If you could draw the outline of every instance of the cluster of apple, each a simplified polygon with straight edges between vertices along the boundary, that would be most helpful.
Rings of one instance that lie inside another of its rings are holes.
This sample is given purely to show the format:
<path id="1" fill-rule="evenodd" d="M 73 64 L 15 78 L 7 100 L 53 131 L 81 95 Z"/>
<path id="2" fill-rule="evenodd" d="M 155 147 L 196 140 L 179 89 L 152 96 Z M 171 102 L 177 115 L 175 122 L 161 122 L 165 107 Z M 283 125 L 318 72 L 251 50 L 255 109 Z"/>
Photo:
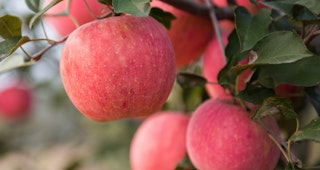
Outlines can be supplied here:
<path id="1" fill-rule="evenodd" d="M 196 168 L 202 170 L 222 169 L 245 170 L 255 169 L 272 170 L 276 165 L 280 156 L 280 151 L 265 129 L 251 120 L 248 111 L 233 103 L 232 98 L 220 85 L 207 85 L 207 89 L 211 99 L 201 104 L 191 115 L 170 111 L 166 111 L 154 114 L 162 107 L 171 91 L 175 79 L 176 69 L 193 62 L 204 52 L 203 74 L 209 81 L 217 82 L 217 74 L 225 64 L 223 52 L 219 49 L 216 39 L 213 35 L 213 29 L 210 21 L 200 18 L 179 10 L 160 1 L 153 1 L 152 6 L 161 8 L 175 15 L 176 19 L 172 23 L 171 29 L 167 30 L 159 23 L 151 17 L 139 17 L 128 15 L 113 16 L 100 20 L 92 21 L 79 27 L 70 34 L 63 48 L 60 66 L 61 76 L 64 87 L 70 99 L 77 109 L 87 117 L 96 121 L 103 122 L 124 118 L 148 116 L 137 131 L 132 142 L 130 155 L 132 170 L 139 170 L 162 169 L 166 170 L 174 169 L 187 153 Z M 268 129 L 275 134 L 279 134 L 279 129 L 275 120 L 271 116 L 262 120 Z M 239 0 L 239 4 L 251 9 L 249 0 Z M 232 28 L 234 24 L 227 24 L 224 35 L 225 39 Z M 212 1 L 219 6 L 223 6 L 227 3 L 220 1 Z M 71 8 L 77 8 L 78 13 L 83 11 L 71 4 Z M 72 14 L 74 18 L 78 19 L 76 14 Z M 71 1 L 79 3 L 82 1 Z M 61 31 L 62 35 L 66 33 Z"/>

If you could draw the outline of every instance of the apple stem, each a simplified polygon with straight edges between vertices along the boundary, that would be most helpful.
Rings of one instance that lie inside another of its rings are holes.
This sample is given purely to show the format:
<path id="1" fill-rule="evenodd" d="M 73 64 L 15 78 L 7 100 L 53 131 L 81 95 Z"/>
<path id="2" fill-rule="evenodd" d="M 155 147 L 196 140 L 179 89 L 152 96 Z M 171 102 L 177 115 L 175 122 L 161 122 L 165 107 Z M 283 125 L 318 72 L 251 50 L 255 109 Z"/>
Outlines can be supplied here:
<path id="1" fill-rule="evenodd" d="M 220 48 L 224 57 L 224 63 L 228 62 L 226 60 L 226 58 L 224 48 L 224 44 L 222 38 L 219 25 L 215 11 L 215 9 L 211 1 L 212 0 L 205 0 L 206 5 L 207 5 L 210 10 L 209 12 L 211 20 L 212 20 L 212 23 L 214 28 L 215 34 L 217 38 L 219 45 Z"/>

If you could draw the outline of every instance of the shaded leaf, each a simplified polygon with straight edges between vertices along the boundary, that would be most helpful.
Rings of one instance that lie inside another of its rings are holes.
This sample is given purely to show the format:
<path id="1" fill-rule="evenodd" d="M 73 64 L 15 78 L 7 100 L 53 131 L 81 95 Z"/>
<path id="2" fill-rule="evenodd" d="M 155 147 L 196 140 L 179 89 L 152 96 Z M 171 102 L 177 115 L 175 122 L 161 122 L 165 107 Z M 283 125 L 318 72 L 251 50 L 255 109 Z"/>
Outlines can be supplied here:
<path id="1" fill-rule="evenodd" d="M 271 89 L 265 88 L 259 85 L 254 86 L 250 84 L 247 84 L 245 89 L 239 92 L 240 93 L 236 96 L 239 98 L 246 101 L 250 102 L 254 104 L 261 104 L 264 100 L 264 99 L 275 95 L 274 91 Z"/>
<path id="2" fill-rule="evenodd" d="M 273 88 L 279 85 L 280 84 L 288 84 L 296 86 L 301 86 L 305 87 L 312 86 L 316 85 L 320 83 L 320 71 L 319 67 L 320 63 L 320 58 L 315 56 L 314 57 L 310 57 L 297 61 L 293 63 L 290 63 L 278 65 L 268 65 L 259 67 L 260 71 L 258 78 L 259 83 L 269 88 Z"/>
<path id="3" fill-rule="evenodd" d="M 240 40 L 241 50 L 242 52 L 250 49 L 261 39 L 266 35 L 268 34 L 269 24 L 270 26 L 271 20 L 271 10 L 265 9 L 261 9 L 255 16 L 251 16 L 251 14 L 243 7 L 238 7 L 235 11 L 235 20 L 237 33 Z"/>
<path id="4" fill-rule="evenodd" d="M 36 13 L 39 12 L 41 5 L 41 0 L 25 0 L 25 2 L 30 10 L 31 10 Z"/>
<path id="5" fill-rule="evenodd" d="M 295 142 L 306 140 L 310 140 L 318 142 L 320 142 L 320 117 L 313 119 L 310 123 L 299 130 L 290 137 L 290 141 L 291 139 L 294 143 Z"/>
<path id="6" fill-rule="evenodd" d="M 172 14 L 170 12 L 166 12 L 159 8 L 151 8 L 150 15 L 150 16 L 154 18 L 159 22 L 163 24 L 167 29 L 170 29 L 171 27 L 171 22 L 175 19 L 177 18 Z"/>
<path id="7" fill-rule="evenodd" d="M 60 2 L 64 0 L 54 0 L 44 8 L 35 14 L 31 19 L 29 23 L 29 28 L 32 29 L 37 20 L 38 21 L 42 16 L 42 15 L 52 7 L 59 3 Z"/>
<path id="8" fill-rule="evenodd" d="M 281 114 L 288 118 L 296 118 L 297 114 L 294 110 L 293 106 L 290 100 L 285 98 L 271 97 L 269 97 L 264 100 L 262 104 L 257 110 L 253 118 L 253 120 L 258 120 L 266 116 L 278 114 Z"/>
<path id="9" fill-rule="evenodd" d="M 239 38 L 238 38 L 236 30 L 232 30 L 234 31 L 229 35 L 228 40 L 229 43 L 227 45 L 225 49 L 225 53 L 227 58 L 227 62 L 226 66 L 222 68 L 218 75 L 218 79 L 219 83 L 220 84 L 224 86 L 230 85 L 234 85 L 235 84 L 235 80 L 237 76 L 238 75 L 231 71 L 231 68 L 236 65 L 237 65 L 237 63 L 245 57 L 247 52 L 244 52 L 240 53 L 240 45 Z"/>
<path id="10" fill-rule="evenodd" d="M 310 101 L 313 106 L 317 112 L 318 116 L 320 116 L 320 87 L 318 84 L 317 86 L 307 87 L 304 88 L 304 93 L 309 101 Z"/>
<path id="11" fill-rule="evenodd" d="M 27 62 L 24 61 L 24 57 L 20 55 L 16 54 L 14 54 L 1 61 L 0 64 L 0 73 L 13 69 L 20 67 L 27 66 L 34 64 L 36 62 L 31 61 Z"/>
<path id="12" fill-rule="evenodd" d="M 9 15 L 5 15 L 1 17 L 0 18 L 0 36 L 4 38 L 5 39 L 9 39 L 9 38 L 21 36 L 21 26 L 22 22 L 21 21 L 18 17 Z"/>
<path id="13" fill-rule="evenodd" d="M 179 85 L 183 88 L 192 87 L 200 86 L 204 86 L 207 82 L 207 80 L 201 76 L 195 74 L 189 73 L 178 73 L 177 77 L 177 81 Z"/>
<path id="14" fill-rule="evenodd" d="M 0 43 L 0 54 L 1 58 L 4 57 L 6 57 L 10 55 L 19 47 L 25 43 L 30 41 L 30 39 L 28 37 L 24 36 L 23 37 L 19 36 L 17 37 L 13 37 L 5 40 L 1 42 Z"/>
<path id="15" fill-rule="evenodd" d="M 127 13 L 136 16 L 148 16 L 150 12 L 151 7 L 150 6 L 150 0 L 113 0 L 112 3 L 113 6 L 116 13 Z"/>
<path id="16" fill-rule="evenodd" d="M 112 5 L 112 0 L 99 0 L 97 1 L 103 4 L 110 5 Z"/>
<path id="17" fill-rule="evenodd" d="M 282 12 L 296 20 L 303 21 L 314 21 L 319 20 L 318 16 L 316 15 L 320 13 L 320 3 L 319 1 L 311 0 L 283 0 L 281 1 L 265 1 L 261 3 L 264 4 L 264 5 Z"/>
<path id="18" fill-rule="evenodd" d="M 313 56 L 313 55 L 306 47 L 303 43 L 302 41 L 297 34 L 289 31 L 276 31 L 278 32 L 273 32 L 269 34 L 256 44 L 253 49 L 257 54 L 257 58 L 253 64 L 274 64 L 289 63 L 294 62 L 303 58 Z"/>

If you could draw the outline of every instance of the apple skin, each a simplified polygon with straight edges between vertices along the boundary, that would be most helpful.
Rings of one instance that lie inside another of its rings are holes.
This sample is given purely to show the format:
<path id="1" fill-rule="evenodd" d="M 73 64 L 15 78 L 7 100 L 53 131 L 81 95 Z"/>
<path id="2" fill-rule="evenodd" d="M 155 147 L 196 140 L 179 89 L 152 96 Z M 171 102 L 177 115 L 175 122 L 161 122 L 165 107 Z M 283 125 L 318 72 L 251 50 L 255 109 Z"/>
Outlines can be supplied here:
<path id="1" fill-rule="evenodd" d="M 209 42 L 214 34 L 213 26 L 210 20 L 195 16 L 174 7 L 158 0 L 151 1 L 151 6 L 160 8 L 165 11 L 173 14 L 177 18 L 172 21 L 171 28 L 167 32 L 173 45 L 175 53 L 176 59 L 176 64 L 178 68 L 190 64 L 198 59 L 203 52 L 206 46 Z"/>
<path id="2" fill-rule="evenodd" d="M 253 14 L 256 14 L 258 10 L 258 9 L 255 5 L 250 2 L 250 0 L 235 0 L 235 1 L 239 6 L 243 6 L 244 7 Z M 228 5 L 227 0 L 211 0 L 213 4 L 217 5 L 219 7 L 227 7 Z"/>
<path id="3" fill-rule="evenodd" d="M 27 86 L 19 84 L 14 84 L 5 88 L 0 91 L 0 119 L 2 119 L 6 122 L 13 122 L 21 120 L 27 117 L 28 116 L 31 109 L 32 101 L 32 95 L 30 90 Z"/>
<path id="4" fill-rule="evenodd" d="M 61 36 L 65 36 L 69 34 L 77 28 L 77 25 L 72 20 L 69 16 L 54 16 L 52 15 L 58 14 L 62 12 L 67 8 L 68 0 L 64 0 L 48 10 L 45 16 L 45 20 L 52 24 L 57 31 L 60 35 Z M 86 5 L 84 0 L 72 0 L 70 4 L 70 14 L 77 22 L 78 26 L 82 25 L 88 22 L 95 20 L 95 18 L 90 12 Z M 99 16 L 103 13 L 105 13 L 106 12 L 101 9 L 106 9 L 106 6 L 100 3 L 96 0 L 87 0 L 87 2 L 90 8 L 95 16 Z M 50 4 L 48 3 L 52 0 L 46 0 L 46 4 Z"/>
<path id="5" fill-rule="evenodd" d="M 280 151 L 272 140 L 268 136 L 265 130 L 258 124 L 251 120 L 248 113 L 241 107 L 224 102 L 220 100 L 210 99 L 197 108 L 191 117 L 187 131 L 187 151 L 192 162 L 198 170 L 219 170 L 223 169 L 234 170 L 273 170 L 278 162 L 280 155 Z M 265 124 L 277 134 L 279 134 L 279 129 L 275 120 L 273 117 L 268 117 L 263 120 Z"/>
<path id="6" fill-rule="evenodd" d="M 144 116 L 150 115 L 162 107 L 172 89 L 176 74 L 174 53 L 172 45 L 163 27 L 157 21 L 150 17 L 138 17 L 127 15 L 111 17 L 85 24 L 70 34 L 63 48 L 60 66 L 60 72 L 63 84 L 67 94 L 76 108 L 86 116 L 96 121 L 109 121 L 124 118 Z"/>
<path id="7" fill-rule="evenodd" d="M 151 116 L 146 119 L 137 130 L 135 134 L 131 143 L 130 154 L 130 161 L 132 170 L 174 170 L 178 164 L 184 157 L 186 153 L 186 133 L 189 120 L 189 116 L 185 114 L 177 112 L 169 111 L 165 111 L 158 113 Z"/>

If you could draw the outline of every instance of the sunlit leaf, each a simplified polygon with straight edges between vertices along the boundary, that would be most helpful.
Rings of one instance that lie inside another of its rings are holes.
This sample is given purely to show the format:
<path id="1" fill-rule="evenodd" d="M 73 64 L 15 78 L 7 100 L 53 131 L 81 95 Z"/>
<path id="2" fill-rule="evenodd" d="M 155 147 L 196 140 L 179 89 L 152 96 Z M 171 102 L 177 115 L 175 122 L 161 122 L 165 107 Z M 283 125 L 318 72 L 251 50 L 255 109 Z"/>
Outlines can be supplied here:
<path id="1" fill-rule="evenodd" d="M 253 120 L 258 120 L 266 116 L 278 114 L 281 114 L 288 118 L 296 118 L 297 115 L 290 100 L 285 98 L 269 97 L 264 100 L 262 104 L 258 109 L 255 114 L 253 118 Z"/>
<path id="2" fill-rule="evenodd" d="M 27 66 L 31 65 L 35 63 L 34 61 L 25 62 L 24 57 L 18 54 L 14 54 L 1 61 L 0 64 L 0 73 L 13 69 L 25 66 Z"/>
<path id="3" fill-rule="evenodd" d="M 291 140 L 294 142 L 296 142 L 306 140 L 310 140 L 318 142 L 320 142 L 320 117 L 313 119 L 309 124 L 303 127 L 291 136 L 290 139 Z"/>
<path id="4" fill-rule="evenodd" d="M 137 16 L 148 16 L 150 12 L 151 7 L 150 6 L 150 0 L 113 0 L 112 3 L 113 6 L 116 13 L 126 13 Z"/>

